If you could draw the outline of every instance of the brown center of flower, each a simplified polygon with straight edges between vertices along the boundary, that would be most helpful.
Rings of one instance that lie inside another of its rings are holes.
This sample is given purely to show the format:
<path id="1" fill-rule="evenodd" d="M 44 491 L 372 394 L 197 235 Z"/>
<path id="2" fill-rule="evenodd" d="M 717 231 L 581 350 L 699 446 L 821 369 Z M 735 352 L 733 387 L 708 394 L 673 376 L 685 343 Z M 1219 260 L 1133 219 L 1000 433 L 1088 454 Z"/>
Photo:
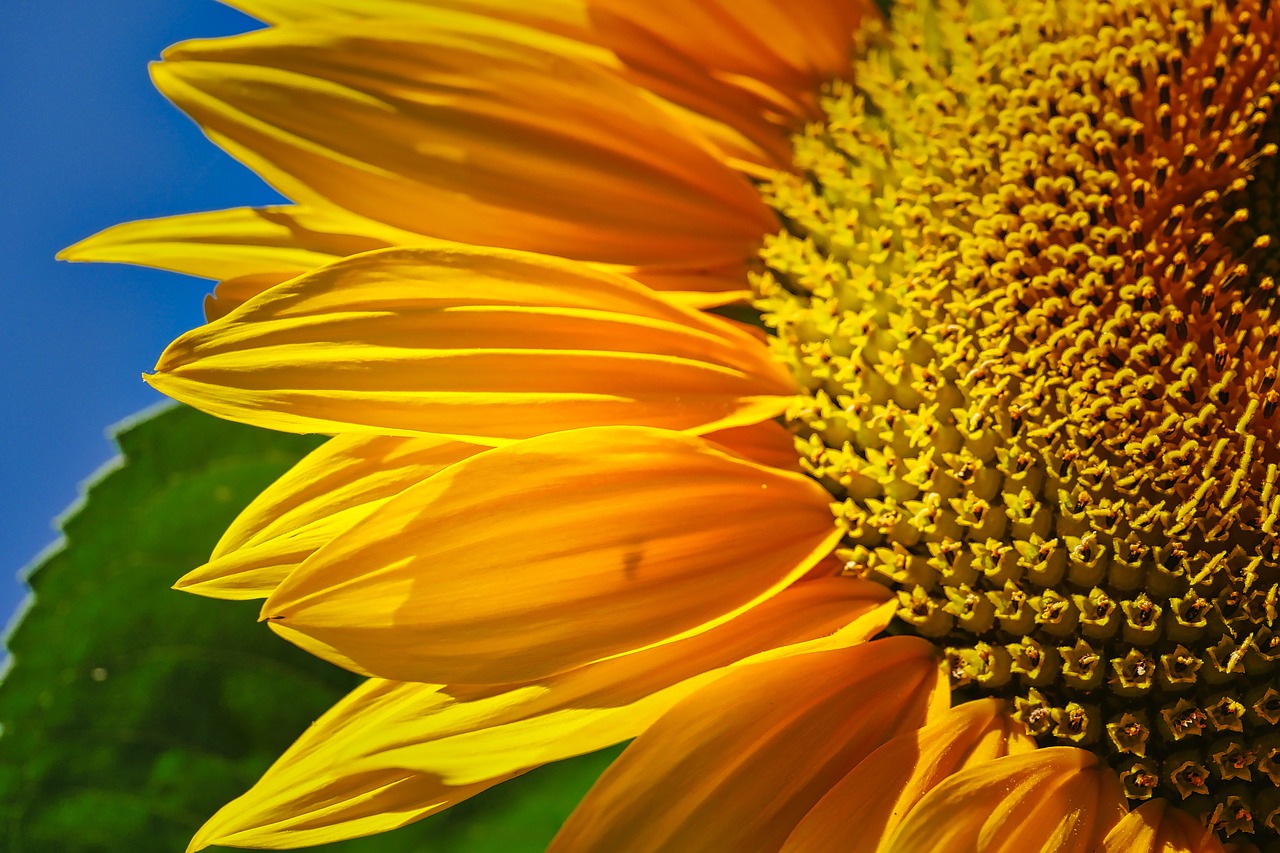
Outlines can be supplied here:
<path id="1" fill-rule="evenodd" d="M 1241 831 L 1280 841 L 1280 351 L 1280 212 L 1274 200 L 1280 187 L 1280 12 L 1267 0 L 1152 0 L 932 3 L 897 2 L 890 27 L 866 32 L 851 84 L 834 84 L 826 101 L 827 121 L 797 138 L 796 174 L 776 177 L 765 194 L 788 228 L 766 245 L 757 305 L 774 331 L 774 347 L 805 390 L 788 413 L 806 469 L 834 495 L 846 573 L 878 580 L 896 591 L 900 605 L 893 630 L 926 636 L 946 650 L 957 696 L 1003 695 L 1037 740 L 1092 749 L 1115 767 L 1131 800 L 1168 796 L 1228 836 Z"/>

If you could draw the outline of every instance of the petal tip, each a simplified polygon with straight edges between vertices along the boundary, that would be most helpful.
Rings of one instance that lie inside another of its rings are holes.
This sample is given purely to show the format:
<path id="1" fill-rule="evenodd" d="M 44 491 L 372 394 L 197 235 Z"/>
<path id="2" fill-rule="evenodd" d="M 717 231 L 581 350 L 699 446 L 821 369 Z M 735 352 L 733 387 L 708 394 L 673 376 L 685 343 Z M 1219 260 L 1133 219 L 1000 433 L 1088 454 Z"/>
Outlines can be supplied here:
<path id="1" fill-rule="evenodd" d="M 203 572 L 207 564 L 191 571 L 181 577 L 171 585 L 171 589 L 186 593 L 207 596 L 208 594 L 202 590 L 205 580 Z"/>
<path id="2" fill-rule="evenodd" d="M 114 259 L 109 252 L 102 251 L 102 245 L 105 236 L 114 231 L 117 226 L 112 226 L 81 239 L 59 250 L 54 256 L 56 260 L 75 263 L 84 262 L 112 262 Z"/>
<path id="3" fill-rule="evenodd" d="M 196 853 L 207 848 L 214 841 L 207 836 L 204 827 L 192 838 L 186 848 L 185 853 Z"/>

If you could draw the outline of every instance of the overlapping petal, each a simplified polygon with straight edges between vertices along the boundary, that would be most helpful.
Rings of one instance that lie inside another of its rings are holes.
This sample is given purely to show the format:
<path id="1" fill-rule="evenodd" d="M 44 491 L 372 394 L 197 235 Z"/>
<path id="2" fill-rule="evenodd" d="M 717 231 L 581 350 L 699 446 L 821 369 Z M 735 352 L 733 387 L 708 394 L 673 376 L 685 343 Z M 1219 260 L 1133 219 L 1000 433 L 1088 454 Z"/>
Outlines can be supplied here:
<path id="1" fill-rule="evenodd" d="M 291 572 L 266 602 L 262 612 L 285 638 L 306 637 L 308 650 L 368 673 L 400 680 L 463 683 L 504 683 L 539 677 L 714 627 L 779 592 L 825 555 L 840 534 L 831 523 L 827 494 L 809 478 L 752 463 L 700 438 L 650 428 L 614 427 L 559 432 L 492 450 L 451 465 L 392 500 Z"/>
<path id="2" fill-rule="evenodd" d="M 628 241 L 626 251 L 607 250 L 611 263 L 658 289 L 697 293 L 741 290 L 745 263 L 760 237 L 777 226 L 746 185 L 721 169 L 707 168 L 706 153 L 757 177 L 789 166 L 790 133 L 811 117 L 820 81 L 847 73 L 850 32 L 868 11 L 865 2 L 806 0 L 803 16 L 777 0 L 739 4 L 702 0 L 683 5 L 618 3 L 611 0 L 557 0 L 532 6 L 507 0 L 321 0 L 238 0 L 233 4 L 279 27 L 240 38 L 188 43 L 173 50 L 156 72 L 158 83 L 220 142 L 304 205 L 212 212 L 119 225 L 65 250 L 65 259 L 137 263 L 224 281 L 205 309 L 215 319 L 268 286 L 342 256 L 387 245 L 422 245 L 442 237 L 595 259 L 600 253 L 578 252 L 592 232 L 611 228 Z M 540 85 L 524 66 L 537 64 L 553 85 L 519 102 L 479 86 L 464 97 L 452 83 L 469 55 L 444 68 L 438 65 L 449 51 L 505 58 L 532 90 Z M 347 130 L 359 121 L 320 126 L 334 99 L 348 110 L 403 114 L 403 126 L 424 122 L 436 136 L 414 135 L 380 145 Z M 595 103 L 604 113 L 583 118 L 583 98 L 564 100 L 564 64 L 611 82 Z M 571 162 L 511 175 L 519 161 L 494 140 L 518 139 L 526 159 L 576 152 Z M 673 234 L 690 235 L 718 222 L 714 259 L 693 260 Z M 383 57 L 395 73 L 378 75 L 361 56 L 345 64 L 337 57 L 350 40 Z M 609 211 L 573 209 L 608 196 L 602 176 L 620 184 L 634 204 L 612 205 Z M 568 144 L 533 145 L 540 132 L 525 124 L 554 122 Z M 564 169 L 577 178 L 545 194 L 525 185 L 529 176 L 559 180 Z M 603 170 L 600 157 L 581 146 L 616 154 L 636 168 Z M 703 39 L 691 19 L 723 28 L 724 39 Z M 622 152 L 637 131 L 618 122 L 637 119 L 648 138 Z M 663 183 L 650 174 L 684 163 L 685 171 Z M 641 216 L 649 225 L 609 220 L 623 214 Z M 690 303 L 705 308 L 726 301 L 702 296 Z M 663 189 L 658 209 L 648 210 L 654 187 Z M 542 105 L 548 99 L 565 107 L 568 117 Z M 462 117 L 442 122 L 432 109 Z M 485 122 L 510 124 L 504 133 Z M 421 156 L 432 138 L 432 156 Z"/>
<path id="3" fill-rule="evenodd" d="M 832 78 L 849 74 L 853 38 L 863 18 L 876 15 L 874 7 L 860 0 L 661 0 L 585 0 L 595 23 L 597 14 L 608 13 L 630 21 L 658 37 L 721 78 L 746 78 L 774 86 L 780 92 L 814 103 L 822 84 Z"/>
<path id="4" fill-rule="evenodd" d="M 747 0 L 645 0 L 584 0 L 589 10 L 594 39 L 617 54 L 629 80 L 710 121 L 694 123 L 744 171 L 791 169 L 789 134 L 819 115 L 818 94 L 826 81 L 849 75 L 853 36 L 863 18 L 879 14 L 864 0 Z"/>
<path id="5" fill-rule="evenodd" d="M 205 306 L 207 319 L 215 320 L 274 285 L 352 255 L 392 246 L 450 248 L 455 244 L 378 223 L 336 208 L 309 208 L 297 204 L 257 208 L 239 208 L 134 221 L 110 227 L 63 250 L 57 257 L 72 262 L 128 263 L 217 280 L 219 284 Z M 745 299 L 746 262 L 702 270 L 648 270 L 635 276 L 649 287 L 665 291 L 665 296 L 696 308 L 714 307 Z"/>
<path id="6" fill-rule="evenodd" d="M 973 766 L 954 774 L 927 793 L 905 818 L 883 849 L 887 853 L 1068 853 L 1091 853 L 1127 811 L 1116 774 L 1089 752 L 1071 747 L 1050 747 L 1027 753 L 1010 755 Z"/>
<path id="7" fill-rule="evenodd" d="M 897 736 L 876 750 L 827 792 L 793 832 L 782 849 L 784 853 L 878 853 L 906 815 L 924 795 L 954 773 L 1009 754 L 1025 753 L 1035 748 L 1035 742 L 1023 733 L 1022 726 L 1007 715 L 1004 703 L 991 698 L 962 704 L 923 728 Z"/>
<path id="8" fill-rule="evenodd" d="M 186 574 L 175 584 L 175 588 L 205 596 L 236 600 L 268 597 L 286 576 L 323 546 L 344 533 L 398 494 L 449 465 L 482 451 L 483 446 L 434 437 L 412 438 L 382 436 L 346 435 L 335 437 L 310 454 L 265 490 L 233 520 L 206 563 Z M 761 464 L 794 471 L 798 469 L 791 434 L 774 421 L 710 433 L 706 438 Z"/>
<path id="9" fill-rule="evenodd" d="M 248 793 L 225 807 L 202 829 L 194 844 L 232 843 L 274 848 L 313 844 L 378 831 L 434 813 L 530 767 L 600 748 L 635 736 L 675 703 L 723 675 L 730 667 L 856 644 L 881 631 L 892 615 L 893 604 L 877 585 L 840 578 L 797 584 L 739 617 L 699 635 L 586 666 L 520 686 L 452 687 L 370 680 L 318 720 Z M 416 802 L 389 813 L 379 813 L 378 790 L 399 785 L 414 791 Z"/>
<path id="10" fill-rule="evenodd" d="M 887 739 L 927 723 L 945 710 L 949 696 L 946 678 L 931 645 L 917 638 L 893 637 L 848 649 L 822 652 L 740 668 L 683 700 L 636 739 L 586 796 L 549 848 L 552 853 L 605 850 L 632 853 L 643 851 L 776 851 L 804 816 L 832 785 Z"/>
<path id="11" fill-rule="evenodd" d="M 239 208 L 143 220 L 116 225 L 63 250 L 58 257 L 72 261 L 130 263 L 219 280 L 248 276 L 274 276 L 281 281 L 350 255 L 394 245 L 430 244 L 430 239 L 359 218 L 335 209 L 314 209 L 292 204 L 259 208 Z"/>
<path id="12" fill-rule="evenodd" d="M 799 471 L 800 467 L 795 447 L 795 439 L 788 430 L 775 421 L 770 420 L 742 427 L 736 427 L 707 434 L 706 438 L 730 449 L 737 453 L 762 464 L 788 471 Z"/>
<path id="13" fill-rule="evenodd" d="M 639 424 L 705 431 L 755 423 L 781 412 L 793 383 L 757 340 L 728 323 L 673 304 L 626 278 L 557 259 L 480 249 L 373 251 L 270 289 L 221 319 L 183 335 L 166 350 L 149 382 L 164 393 L 216 415 L 272 428 L 298 432 L 360 432 L 397 435 L 444 435 L 495 444 L 560 429 L 606 424 Z"/>
<path id="14" fill-rule="evenodd" d="M 171 49 L 153 71 L 157 85 L 222 145 L 289 197 L 306 205 L 335 206 L 395 227 L 449 240 L 515 248 L 610 264 L 698 269 L 742 261 L 777 224 L 750 185 L 718 160 L 675 115 L 602 66 L 600 48 L 484 17 L 436 10 L 429 24 L 403 20 L 329 21 L 269 29 L 227 39 L 187 43 Z"/>
<path id="15" fill-rule="evenodd" d="M 630 81 L 685 109 L 693 125 L 716 142 L 734 163 L 752 173 L 761 168 L 790 168 L 788 134 L 816 115 L 817 95 L 825 81 L 849 74 L 852 37 L 863 18 L 878 13 L 864 0 L 805 0 L 801 3 L 767 0 L 734 3 L 726 0 L 646 0 L 559 0 L 534 5 L 503 0 L 379 0 L 367 3 L 333 0 L 312 3 L 295 0 L 234 0 L 234 5 L 277 26 L 314 21 L 396 18 L 408 21 L 431 21 L 442 10 L 467 12 L 493 20 L 516 23 L 609 49 L 621 65 L 616 70 Z"/>
<path id="16" fill-rule="evenodd" d="M 1173 807 L 1166 800 L 1161 799 L 1148 802 L 1123 817 L 1108 834 L 1095 853 L 1223 853 L 1224 849 L 1211 830 L 1186 812 Z"/>
<path id="17" fill-rule="evenodd" d="M 413 438 L 349 435 L 335 437 L 306 457 L 264 491 L 238 516 L 221 538 L 208 563 L 188 573 L 174 585 L 179 589 L 211 597 L 233 599 L 266 598 L 292 570 L 318 550 L 401 492 L 451 464 L 485 449 L 480 446 L 434 437 Z"/>

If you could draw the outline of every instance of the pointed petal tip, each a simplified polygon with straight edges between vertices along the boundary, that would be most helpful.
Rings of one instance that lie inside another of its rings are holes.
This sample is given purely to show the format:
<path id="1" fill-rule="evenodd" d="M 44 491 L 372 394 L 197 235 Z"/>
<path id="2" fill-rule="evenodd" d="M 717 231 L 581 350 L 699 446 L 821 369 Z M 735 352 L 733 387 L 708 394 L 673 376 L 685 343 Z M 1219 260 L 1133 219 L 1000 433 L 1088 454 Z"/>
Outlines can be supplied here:
<path id="1" fill-rule="evenodd" d="M 169 382 L 170 377 L 162 372 L 159 364 L 150 372 L 145 371 L 140 374 L 142 381 L 155 390 L 179 402 L 186 403 L 181 398 L 171 393 L 173 383 Z"/>
<path id="2" fill-rule="evenodd" d="M 175 581 L 171 587 L 173 589 L 188 592 L 195 592 L 204 579 L 204 571 L 207 567 L 208 563 L 190 570 Z"/>
<path id="3" fill-rule="evenodd" d="M 208 563 L 180 577 L 170 588 L 174 590 L 206 598 L 221 600 L 250 600 L 264 598 L 266 594 L 254 588 L 237 587 L 224 583 L 221 577 L 207 575 Z"/>
<path id="4" fill-rule="evenodd" d="M 58 251 L 55 256 L 58 260 L 74 262 L 115 262 L 116 258 L 111 250 L 115 242 L 115 236 L 121 228 L 127 228 L 130 223 L 117 223 L 95 231 L 95 232 L 76 241 Z"/>
<path id="5" fill-rule="evenodd" d="M 141 374 L 143 381 L 153 389 L 183 404 L 192 405 L 192 401 L 185 396 L 182 392 L 190 383 L 171 373 L 167 363 L 169 350 L 165 349 L 153 370 Z M 212 408 L 206 407 L 201 410 L 219 417 L 225 417 L 222 413 Z"/>
<path id="6" fill-rule="evenodd" d="M 99 246 L 103 235 L 113 230 L 113 226 L 81 239 L 59 250 L 54 256 L 56 260 L 75 263 L 90 262 L 113 262 L 114 258 L 108 253 L 101 252 Z"/>
<path id="7" fill-rule="evenodd" d="M 237 843 L 235 839 L 245 827 L 235 817 L 234 807 L 244 799 L 243 795 L 227 802 L 206 819 L 193 835 L 184 853 L 197 853 L 211 847 L 244 847 L 243 843 Z"/>

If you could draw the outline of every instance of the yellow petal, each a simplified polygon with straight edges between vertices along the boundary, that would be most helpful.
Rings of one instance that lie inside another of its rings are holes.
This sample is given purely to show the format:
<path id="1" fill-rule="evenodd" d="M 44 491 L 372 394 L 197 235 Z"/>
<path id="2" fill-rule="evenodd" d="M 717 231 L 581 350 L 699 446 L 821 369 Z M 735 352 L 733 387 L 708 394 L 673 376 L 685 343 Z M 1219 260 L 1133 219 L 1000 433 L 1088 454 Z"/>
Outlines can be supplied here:
<path id="1" fill-rule="evenodd" d="M 994 698 L 969 702 L 951 710 L 934 723 L 890 740 L 871 754 L 823 796 L 787 840 L 783 853 L 875 853 L 924 794 L 955 772 L 1008 754 L 1031 751 L 1036 745 L 1005 712 L 1004 704 Z"/>
<path id="2" fill-rule="evenodd" d="M 448 465 L 481 451 L 484 447 L 444 439 L 348 435 L 335 437 L 306 457 L 264 491 L 231 523 L 207 562 L 178 580 L 174 588 L 208 597 L 239 600 L 266 598 L 295 567 L 324 545 L 359 522 L 392 497 Z M 772 420 L 759 424 L 711 433 L 707 438 L 756 462 L 788 470 L 799 470 L 791 433 Z"/>
<path id="3" fill-rule="evenodd" d="M 429 24 L 402 20 L 338 21 L 269 29 L 227 39 L 186 43 L 171 49 L 154 69 L 155 83 L 217 142 L 293 200 L 314 205 L 334 205 L 395 227 L 449 240 L 528 250 L 583 260 L 635 266 L 701 267 L 732 263 L 752 256 L 762 236 L 776 230 L 776 221 L 750 184 L 715 159 L 701 138 L 645 94 L 602 67 L 608 61 L 600 49 L 494 19 L 435 10 Z"/>
<path id="4" fill-rule="evenodd" d="M 256 498 L 228 527 L 207 563 L 187 574 L 174 585 L 177 589 L 217 598 L 246 599 L 267 597 L 285 577 L 315 551 L 355 525 L 400 492 L 453 463 L 481 451 L 483 447 L 437 438 L 338 436 L 307 456 Z"/>
<path id="5" fill-rule="evenodd" d="M 61 251 L 59 259 L 75 261 L 129 263 L 218 280 L 272 274 L 283 280 L 331 262 L 342 257 L 391 245 L 426 244 L 429 239 L 337 211 L 325 211 L 296 206 L 276 206 L 260 208 L 239 208 L 136 221 L 113 226 Z"/>
<path id="6" fill-rule="evenodd" d="M 206 302 L 206 314 L 210 320 L 219 318 L 271 286 L 353 254 L 394 246 L 454 247 L 449 242 L 390 227 L 335 208 L 317 209 L 293 205 L 256 208 L 240 208 L 142 220 L 113 226 L 59 252 L 58 258 L 73 262 L 127 263 L 219 280 L 214 296 Z M 746 264 L 738 263 L 705 270 L 639 269 L 601 265 L 613 271 L 628 274 L 677 301 L 695 308 L 710 308 L 748 300 Z"/>
<path id="7" fill-rule="evenodd" d="M 681 641 L 589 665 L 519 687 L 452 687 L 371 680 L 323 716 L 247 793 L 219 811 L 197 835 L 198 846 L 215 843 L 268 847 L 310 845 L 377 831 L 432 814 L 530 767 L 591 751 L 634 737 L 676 702 L 728 672 L 730 667 L 862 642 L 882 630 L 892 616 L 893 603 L 878 585 L 842 578 L 795 585 L 730 622 Z M 396 782 L 413 789 L 416 803 L 386 815 L 375 812 L 383 804 L 365 801 L 366 794 Z"/>
<path id="8" fill-rule="evenodd" d="M 965 853 L 1090 853 L 1127 810 L 1116 774 L 1086 751 L 1070 747 L 1051 747 L 1024 754 L 1011 755 L 961 770 L 930 791 L 907 816 L 883 849 L 889 853 Z"/>
<path id="9" fill-rule="evenodd" d="M 582 36 L 587 25 L 584 0 L 537 0 L 536 4 L 525 0 L 223 0 L 244 12 L 272 24 L 286 24 L 328 20 L 354 20 L 364 18 L 393 18 L 430 21 L 434 12 L 441 10 L 453 10 L 482 15 L 496 19 L 529 25 L 545 31 Z"/>
<path id="10" fill-rule="evenodd" d="M 1121 819 L 1107 835 L 1096 853 L 1223 853 L 1223 846 L 1214 836 L 1213 832 L 1188 813 L 1172 806 L 1166 800 L 1158 799 L 1147 802 Z"/>
<path id="11" fill-rule="evenodd" d="M 638 737 L 583 800 L 548 850 L 552 851 L 682 851 L 776 851 L 803 816 L 833 784 L 888 738 L 926 723 L 947 708 L 948 685 L 931 645 L 915 637 L 893 637 L 842 650 L 820 652 L 739 668 L 681 702 Z"/>
<path id="12" fill-rule="evenodd" d="M 379 719 L 396 714 L 410 690 L 418 712 L 429 715 L 443 700 L 435 698 L 438 687 L 371 680 L 352 692 L 320 718 L 271 767 L 253 789 L 224 806 L 199 829 L 186 850 L 191 853 L 213 844 L 271 849 L 289 849 L 391 830 L 412 822 L 483 791 L 504 779 L 448 788 L 413 771 L 395 770 L 352 772 L 333 764 L 339 755 L 358 761 L 367 744 L 377 746 L 370 736 L 380 732 Z M 362 725 L 352 726 L 352 719 L 361 721 Z M 433 802 L 432 795 L 445 797 Z"/>
<path id="13" fill-rule="evenodd" d="M 495 444 L 561 429 L 605 424 L 639 424 L 702 431 L 752 424 L 780 413 L 795 388 L 791 379 L 752 336 L 723 321 L 671 303 L 629 279 L 559 259 L 463 247 L 456 250 L 388 249 L 351 258 L 268 290 L 225 317 L 183 335 L 166 350 L 149 382 L 166 394 L 215 415 L 270 428 L 299 432 L 358 432 L 395 435 L 440 435 Z"/>
<path id="14" fill-rule="evenodd" d="M 717 292 L 689 291 L 663 291 L 663 297 L 671 302 L 702 310 L 717 308 L 729 305 L 749 303 L 752 298 L 750 291 L 725 289 Z"/>
<path id="15" fill-rule="evenodd" d="M 492 450 L 450 466 L 394 499 L 294 570 L 267 601 L 262 612 L 286 639 L 301 633 L 357 662 L 365 672 L 399 680 L 465 683 L 522 682 L 714 627 L 770 597 L 804 574 L 838 539 L 824 490 L 805 477 L 757 465 L 695 437 L 647 428 L 610 427 L 557 433 Z"/>

